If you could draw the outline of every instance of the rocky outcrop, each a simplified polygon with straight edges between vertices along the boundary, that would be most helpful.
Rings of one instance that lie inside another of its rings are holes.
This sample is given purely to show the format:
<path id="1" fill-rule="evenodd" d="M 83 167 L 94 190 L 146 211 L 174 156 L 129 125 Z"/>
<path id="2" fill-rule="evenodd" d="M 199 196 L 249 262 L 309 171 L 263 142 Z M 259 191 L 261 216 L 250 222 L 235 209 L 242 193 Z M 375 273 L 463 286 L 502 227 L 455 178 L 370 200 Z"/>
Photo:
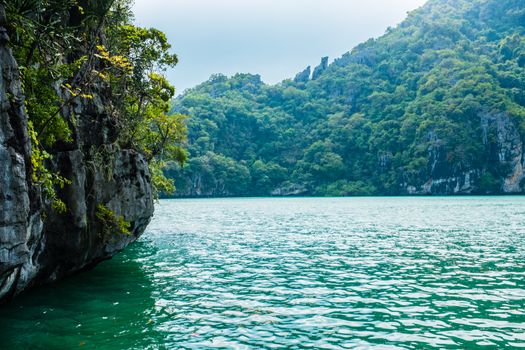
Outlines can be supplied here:
<path id="1" fill-rule="evenodd" d="M 319 78 L 328 67 L 328 57 L 323 57 L 321 61 L 320 65 L 315 68 L 312 75 L 312 80 L 315 80 Z"/>
<path id="2" fill-rule="evenodd" d="M 24 101 L 17 64 L 8 46 L 8 37 L 4 28 L 6 19 L 3 8 L 0 4 L 0 221 L 0 301 L 10 298 L 28 288 L 55 281 L 64 277 L 89 268 L 121 251 L 144 231 L 153 213 L 153 199 L 150 174 L 147 163 L 143 156 L 130 149 L 119 149 L 116 143 L 117 130 L 107 110 L 111 104 L 110 97 L 102 86 L 94 89 L 94 99 L 77 101 L 70 111 L 63 111 L 73 120 L 73 141 L 54 152 L 50 167 L 68 180 L 69 184 L 58 190 L 58 195 L 67 206 L 66 213 L 57 213 L 41 194 L 40 187 L 32 182 L 31 143 L 28 134 L 28 118 L 25 112 Z M 100 219 L 101 207 L 129 224 L 129 232 L 116 232 L 108 230 L 108 222 Z"/>
<path id="3" fill-rule="evenodd" d="M 507 113 L 491 113 L 485 112 L 480 114 L 483 142 L 489 152 L 491 153 L 490 158 L 496 164 L 498 164 L 503 180 L 501 187 L 502 192 L 507 193 L 520 193 L 524 190 L 523 181 L 525 178 L 524 167 L 523 142 L 516 123 L 511 119 Z"/>
<path id="4" fill-rule="evenodd" d="M 299 196 L 303 196 L 308 195 L 309 192 L 306 186 L 298 184 L 288 184 L 286 185 L 278 188 L 272 191 L 270 195 L 280 197 Z"/>
<path id="5" fill-rule="evenodd" d="M 295 76 L 294 81 L 296 83 L 305 83 L 309 81 L 310 80 L 311 72 L 311 66 L 308 66 L 306 69 L 299 73 Z"/>
<path id="6" fill-rule="evenodd" d="M 477 189 L 477 185 L 481 176 L 481 170 L 471 170 L 469 171 L 461 172 L 447 176 L 435 178 L 432 177 L 418 186 L 404 184 L 405 188 L 406 194 L 411 195 L 464 195 L 473 194 Z"/>
<path id="7" fill-rule="evenodd" d="M 335 60 L 333 64 L 338 67 L 343 67 L 352 64 L 357 64 L 366 65 L 372 67 L 376 65 L 378 60 L 377 54 L 372 46 L 365 43 L 359 46 L 351 52 L 346 53 L 341 57 Z"/>
<path id="8" fill-rule="evenodd" d="M 435 132 L 429 135 L 433 145 L 428 149 L 430 166 L 427 173 L 416 180 L 410 180 L 405 177 L 401 182 L 401 186 L 406 194 L 413 195 L 449 195 L 494 193 L 503 194 L 516 194 L 525 192 L 525 159 L 523 151 L 523 142 L 516 122 L 507 113 L 483 112 L 479 113 L 480 127 L 481 132 L 480 137 L 485 148 L 487 162 L 482 167 L 465 169 L 448 161 L 443 146 Z M 492 178 L 494 188 L 483 188 L 483 178 Z"/>
<path id="9" fill-rule="evenodd" d="M 38 196 L 27 175 L 30 170 L 30 163 L 31 151 L 27 129 L 27 117 L 24 110 L 22 93 L 17 65 L 10 51 L 7 46 L 9 38 L 4 27 L 6 20 L 3 8 L 0 4 L 0 155 L 0 296 L 10 296 L 16 292 L 16 288 L 22 276 L 27 270 L 26 266 L 30 259 L 30 251 L 35 238 L 42 230 L 42 224 Z"/>

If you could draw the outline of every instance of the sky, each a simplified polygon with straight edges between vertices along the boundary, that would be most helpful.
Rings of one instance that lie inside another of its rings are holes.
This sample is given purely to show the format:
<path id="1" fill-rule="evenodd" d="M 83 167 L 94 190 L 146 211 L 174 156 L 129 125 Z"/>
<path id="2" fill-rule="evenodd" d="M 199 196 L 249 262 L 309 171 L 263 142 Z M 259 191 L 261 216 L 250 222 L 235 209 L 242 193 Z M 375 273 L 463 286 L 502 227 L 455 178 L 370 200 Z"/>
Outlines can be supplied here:
<path id="1" fill-rule="evenodd" d="M 423 5 L 427 0 L 135 0 L 134 10 L 136 24 L 145 27 L 154 27 L 165 32 L 179 59 L 179 64 L 167 72 L 167 76 L 179 93 L 206 80 L 213 74 L 219 73 L 230 75 L 237 73 L 247 73 L 260 74 L 264 82 L 273 84 L 294 76 L 309 65 L 315 68 L 323 56 L 329 56 L 331 61 L 349 51 L 358 44 L 370 38 L 382 35 L 389 26 L 394 27 L 406 17 L 407 13 Z"/>

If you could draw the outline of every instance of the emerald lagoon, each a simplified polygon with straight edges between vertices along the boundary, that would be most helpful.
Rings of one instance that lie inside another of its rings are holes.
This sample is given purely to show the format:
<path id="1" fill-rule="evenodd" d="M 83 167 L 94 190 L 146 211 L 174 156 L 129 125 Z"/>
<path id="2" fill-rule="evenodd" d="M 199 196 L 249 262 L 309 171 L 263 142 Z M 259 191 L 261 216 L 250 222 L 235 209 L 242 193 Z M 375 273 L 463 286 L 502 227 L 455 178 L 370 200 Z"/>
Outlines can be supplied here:
<path id="1" fill-rule="evenodd" d="M 351 198 L 233 199 L 162 200 L 157 207 L 154 219 L 142 238 L 119 255 L 91 271 L 52 285 L 30 291 L 0 309 L 0 349 L 250 349 L 466 349 L 525 348 L 525 197 L 510 197 Z"/>

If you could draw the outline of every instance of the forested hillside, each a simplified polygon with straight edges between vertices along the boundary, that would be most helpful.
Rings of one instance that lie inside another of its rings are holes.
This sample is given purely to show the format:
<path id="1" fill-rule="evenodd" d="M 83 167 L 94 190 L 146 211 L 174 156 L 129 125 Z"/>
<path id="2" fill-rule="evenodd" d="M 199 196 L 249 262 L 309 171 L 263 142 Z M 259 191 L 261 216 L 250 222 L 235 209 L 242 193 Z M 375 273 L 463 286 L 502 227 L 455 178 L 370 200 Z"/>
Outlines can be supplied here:
<path id="1" fill-rule="evenodd" d="M 167 174 L 175 179 L 179 196 L 298 195 L 364 195 L 521 193 L 524 189 L 523 142 L 525 130 L 525 2 L 521 0 L 431 0 L 423 7 L 409 14 L 408 18 L 396 28 L 389 28 L 384 36 L 364 42 L 329 65 L 326 57 L 313 71 L 309 68 L 292 79 L 273 86 L 265 85 L 258 75 L 240 74 L 230 78 L 219 74 L 174 100 L 172 111 L 188 115 L 190 161 L 182 168 L 174 163 Z"/>

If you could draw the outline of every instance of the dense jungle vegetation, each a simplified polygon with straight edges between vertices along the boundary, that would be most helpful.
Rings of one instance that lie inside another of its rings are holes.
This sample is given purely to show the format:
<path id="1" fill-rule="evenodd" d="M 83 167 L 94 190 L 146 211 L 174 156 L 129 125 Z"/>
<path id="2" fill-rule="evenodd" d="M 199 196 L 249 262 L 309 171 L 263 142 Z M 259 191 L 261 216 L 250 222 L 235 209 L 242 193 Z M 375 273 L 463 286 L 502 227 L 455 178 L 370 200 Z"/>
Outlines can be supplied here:
<path id="1" fill-rule="evenodd" d="M 406 194 L 407 185 L 423 183 L 434 176 L 450 177 L 473 170 L 478 176 L 474 181 L 473 193 L 501 193 L 503 179 L 509 171 L 497 161 L 497 132 L 484 132 L 480 116 L 504 114 L 509 117 L 521 135 L 525 134 L 525 3 L 521 0 L 431 0 L 423 7 L 410 13 L 405 21 L 396 28 L 389 28 L 384 36 L 363 43 L 330 64 L 326 58 L 312 73 L 310 67 L 292 79 L 273 86 L 264 84 L 258 75 L 238 74 L 232 77 L 217 75 L 174 100 L 171 112 L 192 116 L 186 122 L 189 132 L 189 162 L 183 167 L 173 163 L 166 173 L 175 179 L 180 196 L 299 195 L 345 195 Z M 441 174 L 436 174 L 432 154 L 439 151 L 444 159 Z"/>
<path id="2" fill-rule="evenodd" d="M 65 211 L 64 205 L 56 195 L 56 188 L 67 186 L 67 182 L 59 173 L 49 170 L 55 154 L 68 150 L 81 139 L 77 134 L 79 123 L 108 123 L 108 135 L 98 135 L 101 141 L 93 141 L 89 150 L 84 150 L 86 162 L 104 162 L 104 154 L 108 149 L 129 148 L 145 155 L 149 163 L 156 189 L 167 193 L 173 189 L 171 181 L 165 178 L 161 170 L 167 159 L 182 162 L 186 157 L 186 153 L 181 146 L 187 132 L 182 115 L 168 116 L 170 101 L 174 95 L 174 88 L 164 77 L 163 72 L 177 63 L 177 56 L 170 52 L 170 46 L 164 34 L 158 30 L 141 28 L 134 25 L 130 0 L 2 0 L 6 13 L 9 42 L 20 70 L 25 101 L 14 101 L 13 105 L 25 109 L 29 117 L 29 132 L 33 149 L 30 173 L 34 182 L 42 185 L 45 193 L 58 211 Z M 78 105 L 90 105 L 79 110 L 93 110 L 90 115 L 76 115 Z M 86 117 L 100 119 L 86 121 Z M 111 101 L 108 105 L 100 101 Z"/>

